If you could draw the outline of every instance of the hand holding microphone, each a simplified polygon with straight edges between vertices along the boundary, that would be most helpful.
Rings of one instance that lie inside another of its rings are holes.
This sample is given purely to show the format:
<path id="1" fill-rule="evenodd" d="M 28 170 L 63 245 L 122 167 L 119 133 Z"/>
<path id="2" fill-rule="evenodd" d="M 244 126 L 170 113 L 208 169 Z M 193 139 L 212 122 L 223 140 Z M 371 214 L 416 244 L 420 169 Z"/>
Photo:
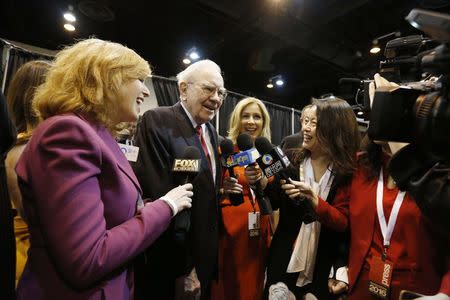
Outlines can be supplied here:
<path id="1" fill-rule="evenodd" d="M 291 178 L 288 178 L 288 183 L 285 179 L 280 180 L 281 187 L 291 199 L 295 200 L 300 199 L 306 199 L 311 202 L 314 209 L 317 209 L 319 199 L 317 194 L 313 192 L 309 184 L 299 181 L 292 180 Z"/>
<path id="2" fill-rule="evenodd" d="M 309 186 L 302 182 L 298 182 L 294 183 L 290 178 L 288 174 L 288 169 L 291 164 L 289 160 L 279 148 L 273 146 L 265 137 L 258 137 L 255 142 L 256 148 L 261 153 L 261 157 L 257 159 L 258 163 L 263 170 L 264 174 L 268 177 L 274 176 L 275 174 L 279 175 L 281 179 L 280 181 L 282 185 L 289 181 L 289 183 L 286 187 L 292 195 L 288 194 L 290 198 L 294 200 L 295 205 L 301 208 L 303 212 L 302 218 L 304 223 L 307 224 L 316 221 L 317 217 L 313 205 L 317 205 L 318 201 L 317 195 L 314 194 Z M 309 196 L 312 201 L 304 201 L 301 197 L 302 194 Z"/>
<path id="3" fill-rule="evenodd" d="M 238 181 L 234 172 L 234 167 L 235 165 L 233 161 L 234 149 L 233 142 L 229 139 L 225 138 L 220 145 L 222 156 L 222 165 L 227 168 L 229 173 L 230 177 L 225 177 L 223 181 L 223 185 L 222 186 L 224 191 L 228 196 L 232 205 L 237 206 L 244 203 L 243 194 L 243 189 L 242 185 L 238 183 Z"/>
<path id="4" fill-rule="evenodd" d="M 258 183 L 260 185 L 261 189 L 265 189 L 266 186 L 268 181 L 266 177 L 262 175 L 264 174 L 263 173 L 261 169 L 258 165 L 250 165 L 245 169 L 245 173 L 244 173 L 249 184 L 249 185 L 254 186 Z"/>
<path id="5" fill-rule="evenodd" d="M 223 185 L 222 186 L 224 190 L 224 191 L 229 197 L 233 205 L 240 201 L 233 201 L 231 198 L 235 199 L 240 197 L 241 194 L 242 196 L 243 189 L 242 185 L 238 183 L 238 179 L 233 177 L 225 177 L 223 181 Z"/>
<path id="6" fill-rule="evenodd" d="M 168 203 L 172 210 L 174 216 L 179 212 L 187 208 L 191 208 L 192 204 L 192 199 L 193 193 L 192 191 L 193 187 L 191 183 L 186 183 L 188 184 L 181 185 L 169 191 L 167 194 L 160 198 Z"/>

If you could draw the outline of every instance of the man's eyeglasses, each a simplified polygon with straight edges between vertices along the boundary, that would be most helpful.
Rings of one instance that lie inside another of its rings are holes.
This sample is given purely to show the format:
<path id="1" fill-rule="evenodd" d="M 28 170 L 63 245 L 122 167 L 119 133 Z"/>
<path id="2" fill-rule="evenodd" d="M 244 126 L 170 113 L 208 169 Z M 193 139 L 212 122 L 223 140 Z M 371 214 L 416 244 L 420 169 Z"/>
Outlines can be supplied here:
<path id="1" fill-rule="evenodd" d="M 227 96 L 227 90 L 224 88 L 220 88 L 216 86 L 205 84 L 201 84 L 192 82 L 188 82 L 188 84 L 190 84 L 197 85 L 202 91 L 205 96 L 210 97 L 214 95 L 217 91 L 218 96 L 222 102 Z"/>

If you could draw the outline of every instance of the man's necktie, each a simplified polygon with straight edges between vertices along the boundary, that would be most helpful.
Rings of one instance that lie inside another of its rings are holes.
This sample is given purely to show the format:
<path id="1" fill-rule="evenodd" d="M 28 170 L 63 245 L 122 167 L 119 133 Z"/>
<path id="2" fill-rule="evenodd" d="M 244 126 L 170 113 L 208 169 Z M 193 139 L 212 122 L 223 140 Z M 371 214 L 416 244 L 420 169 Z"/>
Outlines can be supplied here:
<path id="1" fill-rule="evenodd" d="M 203 135 L 203 131 L 201 126 L 200 125 L 196 127 L 195 130 L 200 140 L 202 148 L 204 153 L 207 158 L 208 164 L 211 171 L 212 172 L 211 160 L 207 145 Z"/>

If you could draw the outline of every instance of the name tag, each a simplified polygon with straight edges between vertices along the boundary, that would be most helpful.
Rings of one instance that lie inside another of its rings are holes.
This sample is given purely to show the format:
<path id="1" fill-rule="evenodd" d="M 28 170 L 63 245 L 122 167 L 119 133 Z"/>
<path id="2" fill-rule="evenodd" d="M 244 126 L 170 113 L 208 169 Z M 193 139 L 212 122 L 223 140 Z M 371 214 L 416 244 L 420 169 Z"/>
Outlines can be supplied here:
<path id="1" fill-rule="evenodd" d="M 139 147 L 136 147 L 136 146 L 119 143 L 118 144 L 121 150 L 124 154 L 128 161 L 135 162 L 137 161 L 139 151 Z"/>
<path id="2" fill-rule="evenodd" d="M 387 260 L 384 260 L 380 257 L 373 257 L 370 267 L 369 278 L 369 292 L 375 296 L 382 299 L 389 299 L 389 294 L 391 281 L 392 277 L 393 267 L 393 263 Z"/>
<path id="3" fill-rule="evenodd" d="M 249 237 L 258 237 L 260 233 L 260 212 L 249 212 L 248 217 L 248 225 Z"/>

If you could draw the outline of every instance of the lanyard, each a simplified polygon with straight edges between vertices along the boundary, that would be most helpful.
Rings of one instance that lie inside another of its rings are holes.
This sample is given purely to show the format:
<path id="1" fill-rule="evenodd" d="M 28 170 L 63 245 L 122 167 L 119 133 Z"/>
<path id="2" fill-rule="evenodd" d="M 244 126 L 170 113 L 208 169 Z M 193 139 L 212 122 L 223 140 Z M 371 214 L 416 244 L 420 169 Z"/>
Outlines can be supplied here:
<path id="1" fill-rule="evenodd" d="M 399 191 L 396 197 L 389 219 L 387 225 L 383 208 L 383 192 L 384 188 L 383 177 L 383 172 L 381 168 L 377 188 L 376 202 L 377 206 L 377 212 L 380 226 L 382 235 L 384 240 L 383 243 L 385 250 L 390 244 L 390 240 L 393 232 L 400 208 L 404 199 L 405 191 Z"/>

